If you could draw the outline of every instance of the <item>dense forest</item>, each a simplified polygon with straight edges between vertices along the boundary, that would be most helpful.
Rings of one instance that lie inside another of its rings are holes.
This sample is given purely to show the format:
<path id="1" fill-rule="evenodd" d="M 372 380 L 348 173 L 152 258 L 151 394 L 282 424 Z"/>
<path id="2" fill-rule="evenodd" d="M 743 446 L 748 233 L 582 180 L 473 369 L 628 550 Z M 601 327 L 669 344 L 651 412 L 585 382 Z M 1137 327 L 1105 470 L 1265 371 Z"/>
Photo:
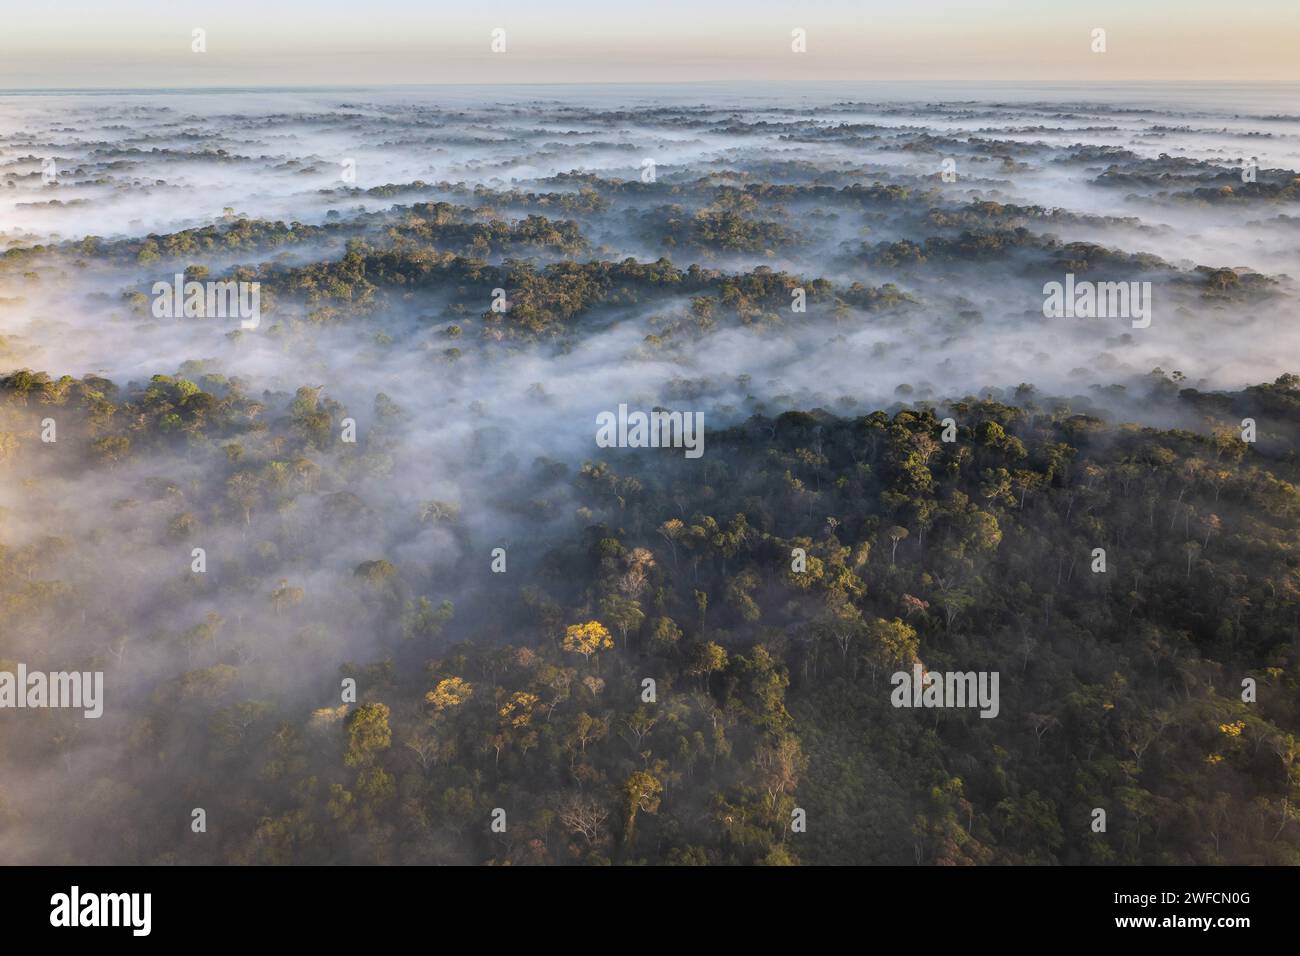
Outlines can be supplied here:
<path id="1" fill-rule="evenodd" d="M 73 799 L 81 820 L 111 811 L 158 822 L 150 831 L 95 829 L 89 859 L 143 862 L 384 862 L 953 863 L 1296 863 L 1300 843 L 1295 634 L 1298 608 L 1300 378 L 1211 396 L 1154 375 L 1150 400 L 1185 405 L 1222 424 L 1208 433 L 1115 425 L 1021 389 L 1019 406 L 973 398 L 952 404 L 953 442 L 932 407 L 903 407 L 845 418 L 820 409 L 758 417 L 715 435 L 703 461 L 625 451 L 575 467 L 538 459 L 517 476 L 533 497 L 516 510 L 521 536 L 545 528 L 553 498 L 572 493 L 577 520 L 559 540 L 514 554 L 498 576 L 451 504 L 427 501 L 407 521 L 443 524 L 465 552 L 455 583 L 381 554 L 314 588 L 262 578 L 258 565 L 312 569 L 302 510 L 340 535 L 367 519 L 368 503 L 346 489 L 352 472 L 389 467 L 381 428 L 346 454 L 328 439 L 345 411 L 305 387 L 287 401 L 260 402 L 220 377 L 159 376 L 134 389 L 22 371 L 2 379 L 9 465 L 39 449 L 37 419 L 55 415 L 68 438 L 65 465 L 94 474 L 141 456 L 175 454 L 177 474 L 152 476 L 112 508 L 179 554 L 163 628 L 100 648 L 86 666 L 119 667 L 165 643 L 185 652 L 189 669 L 156 685 L 126 727 L 120 765 Z M 53 537 L 0 553 L 6 622 L 55 646 L 87 627 L 77 572 L 53 573 L 80 544 Z M 892 708 L 888 674 L 920 662 L 925 669 L 1000 672 L 1001 714 Z M 327 630 L 357 618 L 374 628 L 380 652 L 319 680 L 316 708 L 274 694 L 275 671 L 328 646 Z M 6 760 L 48 765 L 72 744 L 80 717 L 53 716 L 35 734 L 4 738 Z M 241 554 L 216 574 L 189 574 L 186 557 L 207 524 L 243 526 Z M 183 840 L 189 821 L 168 785 L 183 777 L 211 821 L 206 842 Z M 476 579 L 490 593 L 469 618 L 443 596 Z M 1249 444 L 1227 422 L 1250 416 L 1266 424 Z M 356 681 L 356 703 L 327 703 L 346 676 Z M 271 649 L 252 622 L 269 613 L 280 636 Z M 245 622 L 219 608 L 265 605 Z M 1107 832 L 1089 828 L 1096 807 L 1108 810 Z M 1258 682 L 1258 700 L 1242 702 L 1245 677 Z M 806 812 L 806 833 L 791 829 L 796 807 Z M 495 810 L 505 810 L 505 833 L 489 828 Z"/>
<path id="2" fill-rule="evenodd" d="M 122 864 L 1059 865 L 1300 863 L 1300 363 L 1295 360 L 1296 164 L 1247 165 L 1242 140 L 1295 126 L 1294 117 L 1182 107 L 1143 111 L 1085 103 L 627 105 L 338 100 L 322 93 L 281 100 L 156 98 L 26 105 L 22 128 L 0 128 L 0 309 L 0 671 L 103 672 L 103 716 L 53 706 L 8 710 L 0 677 L 0 862 Z M 622 407 L 701 416 L 703 451 L 599 443 L 597 417 Z M 1147 284 L 1147 326 L 1126 315 L 1049 319 L 1047 282 Z M 996 675 L 996 706 L 899 706 L 898 676 Z M 259 315 L 193 313 L 159 294 L 190 283 L 257 289 Z M 359 177 L 340 179 L 339 142 L 354 143 Z"/>

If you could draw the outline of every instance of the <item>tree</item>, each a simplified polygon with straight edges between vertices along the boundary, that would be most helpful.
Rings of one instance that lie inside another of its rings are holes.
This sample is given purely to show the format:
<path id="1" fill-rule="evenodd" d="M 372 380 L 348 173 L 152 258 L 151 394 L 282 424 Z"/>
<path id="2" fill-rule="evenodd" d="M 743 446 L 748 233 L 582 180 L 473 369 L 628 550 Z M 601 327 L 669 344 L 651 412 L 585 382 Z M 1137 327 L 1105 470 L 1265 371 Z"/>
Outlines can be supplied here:
<path id="1" fill-rule="evenodd" d="M 608 733 L 608 724 L 606 720 L 594 717 L 584 711 L 575 716 L 572 734 L 572 741 L 578 744 L 578 751 L 585 754 L 588 743 L 601 739 Z"/>
<path id="2" fill-rule="evenodd" d="M 919 642 L 916 630 L 898 618 L 888 621 L 876 617 L 867 627 L 868 649 L 867 658 L 875 685 L 877 670 L 902 665 L 909 665 L 918 658 Z"/>
<path id="3" fill-rule="evenodd" d="M 393 564 L 385 559 L 361 562 L 354 570 L 354 576 L 364 580 L 372 586 L 377 588 L 381 588 L 397 576 L 397 569 Z"/>
<path id="4" fill-rule="evenodd" d="M 547 722 L 549 722 L 556 708 L 561 703 L 569 698 L 572 684 L 576 673 L 573 669 L 545 664 L 539 668 L 535 686 L 549 690 L 551 695 L 547 705 Z"/>
<path id="5" fill-rule="evenodd" d="M 668 617 L 658 617 L 655 622 L 650 634 L 650 646 L 657 653 L 661 655 L 668 655 L 676 649 L 682 637 L 682 630 Z"/>
<path id="6" fill-rule="evenodd" d="M 285 607 L 292 607 L 301 604 L 305 596 L 304 588 L 289 585 L 287 579 L 281 579 L 271 595 L 271 599 L 276 615 Z"/>
<path id="7" fill-rule="evenodd" d="M 437 763 L 442 750 L 441 744 L 436 737 L 426 734 L 417 732 L 407 737 L 404 744 L 415 756 L 425 774 Z"/>
<path id="8" fill-rule="evenodd" d="M 688 666 L 688 672 L 700 679 L 702 687 L 707 686 L 709 676 L 713 673 L 725 669 L 727 665 L 727 654 L 724 648 L 713 642 L 707 642 L 693 646 Z"/>
<path id="9" fill-rule="evenodd" d="M 649 580 L 649 573 L 655 567 L 654 555 L 646 548 L 634 548 L 628 556 L 628 567 L 618 583 L 619 590 L 630 600 L 634 603 L 644 590 Z"/>
<path id="10" fill-rule="evenodd" d="M 660 795 L 663 790 L 662 783 L 648 771 L 639 770 L 632 773 L 622 787 L 625 808 L 624 851 L 629 853 L 635 842 L 635 828 L 638 812 L 656 813 L 660 805 Z"/>
<path id="11" fill-rule="evenodd" d="M 923 613 L 929 609 L 929 602 L 923 600 L 910 594 L 905 593 L 902 597 L 902 602 L 905 609 L 905 616 L 910 619 L 914 613 Z"/>
<path id="12" fill-rule="evenodd" d="M 793 792 L 801 775 L 807 767 L 807 760 L 803 754 L 798 738 L 791 734 L 782 734 L 773 743 L 761 745 L 755 758 L 762 785 L 767 793 L 769 809 L 775 813 L 778 808 L 778 801 L 781 796 Z"/>
<path id="13" fill-rule="evenodd" d="M 1023 510 L 1026 495 L 1029 491 L 1041 486 L 1044 480 L 1043 476 L 1032 470 L 1016 469 L 1012 475 L 1012 486 L 1020 492 L 1018 506 L 1018 510 Z"/>
<path id="14" fill-rule="evenodd" d="M 890 561 L 892 567 L 895 563 L 895 558 L 897 547 L 900 542 L 908 537 L 909 533 L 906 528 L 899 526 L 892 526 L 887 533 L 892 545 Z"/>
<path id="15" fill-rule="evenodd" d="M 391 746 L 392 734 L 389 724 L 390 711 L 387 705 L 381 703 L 363 704 L 350 714 L 346 721 L 348 746 L 344 758 L 345 765 L 352 767 L 366 767 L 373 763 L 377 756 Z"/>
<path id="16" fill-rule="evenodd" d="M 467 701 L 473 694 L 473 686 L 459 677 L 454 676 L 439 681 L 437 685 L 425 695 L 425 701 L 437 714 L 458 707 Z"/>
<path id="17" fill-rule="evenodd" d="M 605 830 L 605 825 L 611 811 L 589 795 L 579 792 L 571 792 L 562 799 L 558 809 L 558 816 L 562 824 L 585 840 L 589 848 L 602 842 Z"/>
<path id="18" fill-rule="evenodd" d="M 567 628 L 561 645 L 565 651 L 581 654 L 588 661 L 601 650 L 611 649 L 614 645 L 608 630 L 598 621 L 590 621 L 583 624 L 571 625 Z"/>
<path id="19" fill-rule="evenodd" d="M 418 638 L 424 640 L 433 640 L 441 634 L 447 624 L 454 616 L 454 607 L 451 601 L 445 599 L 435 608 L 428 598 L 420 596 L 415 603 L 408 602 L 404 611 L 402 623 L 402 632 L 404 639 Z"/>
<path id="20" fill-rule="evenodd" d="M 1205 533 L 1202 549 L 1208 548 L 1209 541 L 1212 535 L 1219 532 L 1222 527 L 1221 519 L 1215 514 L 1208 514 L 1201 522 L 1201 528 Z"/>
<path id="21" fill-rule="evenodd" d="M 945 613 L 945 627 L 950 630 L 957 617 L 975 605 L 975 598 L 964 590 L 956 588 L 948 588 L 942 592 L 939 602 Z"/>
<path id="22" fill-rule="evenodd" d="M 861 611 L 849 601 L 841 599 L 832 599 L 819 625 L 820 629 L 835 642 L 841 651 L 843 665 L 847 668 L 849 651 L 855 638 L 861 634 L 863 629 L 863 619 Z"/>
<path id="23" fill-rule="evenodd" d="M 618 594 L 609 594 L 602 600 L 600 609 L 602 617 L 618 630 L 624 645 L 628 644 L 628 633 L 640 627 L 646 617 L 634 599 Z"/>
<path id="24" fill-rule="evenodd" d="M 515 691 L 507 698 L 506 703 L 499 708 L 498 715 L 507 726 L 518 729 L 527 726 L 531 721 L 534 709 L 541 699 L 536 695 L 525 691 Z"/>
<path id="25" fill-rule="evenodd" d="M 677 542 L 685 532 L 686 528 L 683 522 L 679 519 L 674 518 L 664 522 L 657 531 L 670 545 L 675 569 L 677 566 Z"/>
<path id="26" fill-rule="evenodd" d="M 653 714 L 645 707 L 641 706 L 629 716 L 624 719 L 624 725 L 627 732 L 624 736 L 632 748 L 634 753 L 640 753 L 644 739 L 653 729 L 659 721 L 659 717 Z"/>

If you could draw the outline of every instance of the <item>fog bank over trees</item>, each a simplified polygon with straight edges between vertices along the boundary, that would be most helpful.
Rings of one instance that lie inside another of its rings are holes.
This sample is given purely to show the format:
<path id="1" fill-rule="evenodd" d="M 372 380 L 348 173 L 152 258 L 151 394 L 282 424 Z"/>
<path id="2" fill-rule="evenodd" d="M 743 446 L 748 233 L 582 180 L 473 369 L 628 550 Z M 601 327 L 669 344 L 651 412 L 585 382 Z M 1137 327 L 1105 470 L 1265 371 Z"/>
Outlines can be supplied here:
<path id="1" fill-rule="evenodd" d="M 0 113 L 0 670 L 104 672 L 103 717 L 62 709 L 0 709 L 0 861 L 26 863 L 1296 863 L 1300 849 L 1296 632 L 1300 395 L 1295 280 L 1300 242 L 1300 121 L 1281 100 L 1226 107 L 1171 93 L 1049 100 L 972 94 L 968 101 L 794 93 L 748 96 L 678 90 L 614 95 L 393 91 L 6 96 Z M 914 669 L 1000 674 L 998 714 L 891 706 L 891 674 Z M 597 417 L 620 407 L 703 415 L 706 451 L 597 446 Z M 186 315 L 185 289 L 256 288 L 257 314 Z M 1048 317 L 1044 289 L 1065 282 L 1107 294 L 1096 317 Z M 1107 308 L 1149 288 L 1149 321 Z"/>

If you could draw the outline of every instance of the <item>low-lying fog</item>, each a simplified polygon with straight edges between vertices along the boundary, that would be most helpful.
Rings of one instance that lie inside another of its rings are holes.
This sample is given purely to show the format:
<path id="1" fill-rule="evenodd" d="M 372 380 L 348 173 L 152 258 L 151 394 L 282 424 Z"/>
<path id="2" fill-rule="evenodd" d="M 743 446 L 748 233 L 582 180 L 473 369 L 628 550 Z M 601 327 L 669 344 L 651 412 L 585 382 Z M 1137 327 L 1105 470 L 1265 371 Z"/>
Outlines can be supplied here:
<path id="1" fill-rule="evenodd" d="M 0 540 L 12 550 L 57 536 L 76 545 L 56 565 L 87 610 L 80 633 L 5 635 L 0 657 L 56 666 L 120 664 L 104 719 L 85 723 L 47 779 L 3 783 L 17 813 L 121 774 L 117 741 L 130 732 L 133 702 L 205 658 L 192 644 L 150 641 L 150 634 L 181 635 L 217 611 L 240 658 L 260 663 L 245 680 L 309 707 L 329 705 L 339 665 L 373 658 L 392 623 L 338 590 L 359 562 L 386 557 L 415 591 L 457 604 L 456 637 L 475 638 L 475 608 L 492 604 L 497 584 L 484 576 L 491 548 L 508 544 L 523 562 L 546 545 L 514 520 L 538 457 L 576 468 L 596 457 L 595 415 L 623 404 L 704 412 L 706 430 L 793 408 L 860 414 L 901 402 L 954 400 L 990 389 L 1008 399 L 1019 384 L 1127 419 L 1193 426 L 1145 408 L 1143 383 L 1157 366 L 1202 389 L 1241 388 L 1298 368 L 1296 263 L 1300 263 L 1300 123 L 1292 90 L 1244 89 L 1235 97 L 1183 90 L 858 90 L 850 87 L 779 91 L 699 89 L 134 93 L 0 96 L 0 376 L 25 367 L 58 376 L 95 374 L 125 387 L 158 374 L 230 378 L 280 416 L 301 386 L 313 386 L 357 421 L 359 451 L 328 451 L 318 487 L 286 509 L 232 521 L 204 496 L 206 459 L 192 455 L 130 457 L 111 469 L 70 467 L 28 442 L 0 485 Z M 430 247 L 492 264 L 670 260 L 677 269 L 787 272 L 794 287 L 831 283 L 798 314 L 784 301 L 737 320 L 718 292 L 665 290 L 586 306 L 560 331 L 534 336 L 491 335 L 491 286 L 452 282 L 399 289 L 381 280 L 373 308 L 343 307 L 335 322 L 308 318 L 322 303 L 269 288 L 258 328 L 239 331 L 239 318 L 155 318 L 153 286 L 198 265 L 214 280 L 260 266 L 259 276 L 342 258 L 351 239 L 383 250 L 411 204 L 447 202 L 459 223 L 519 222 L 532 215 L 577 223 L 582 248 L 508 241 L 483 253 L 452 239 Z M 1149 327 L 1128 317 L 1045 318 L 1043 284 L 1079 280 L 1151 282 Z M 247 219 L 302 225 L 302 237 L 166 255 L 164 236 Z M 189 552 L 164 533 L 176 508 L 150 499 L 149 479 L 169 481 L 198 518 L 212 571 L 202 585 L 191 582 Z M 922 261 L 882 247 L 1020 226 L 1029 237 L 1011 249 L 929 248 Z M 284 621 L 267 596 L 282 578 L 313 595 L 328 626 L 307 637 Z M 0 843 L 0 860 L 53 860 L 74 837 L 25 831 Z M 329 495 L 355 493 L 368 511 L 344 526 L 323 517 Z M 430 499 L 460 507 L 459 532 L 416 518 Z M 847 293 L 855 283 L 874 290 L 892 283 L 902 299 L 874 309 Z M 573 529 L 573 503 L 549 488 L 550 527 Z M 716 323 L 692 323 L 693 297 L 718 299 Z M 312 560 L 279 557 L 284 541 L 309 541 Z M 557 198 L 595 192 L 601 202 L 567 209 Z M 39 408 L 0 430 L 38 428 Z M 1006 215 L 979 203 L 1043 208 Z M 875 183 L 907 192 L 864 195 Z M 138 253 L 152 235 L 163 255 Z M 1086 242 L 1111 252 L 1064 250 Z M 398 411 L 376 411 L 380 392 Z M 189 588 L 185 614 L 171 610 Z"/>

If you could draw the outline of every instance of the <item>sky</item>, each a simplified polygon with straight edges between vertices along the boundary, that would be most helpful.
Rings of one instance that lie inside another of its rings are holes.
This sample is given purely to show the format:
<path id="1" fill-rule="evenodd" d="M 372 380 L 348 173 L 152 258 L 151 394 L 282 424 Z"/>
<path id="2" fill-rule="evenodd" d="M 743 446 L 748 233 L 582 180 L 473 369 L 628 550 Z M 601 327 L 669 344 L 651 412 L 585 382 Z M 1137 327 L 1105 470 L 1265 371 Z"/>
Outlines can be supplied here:
<path id="1" fill-rule="evenodd" d="M 656 83 L 704 81 L 1147 81 L 1264 82 L 1300 80 L 1300 3 L 1295 0 L 1123 0 L 890 0 L 710 0 L 476 0 L 467 4 L 435 0 L 218 0 L 63 0 L 56 6 L 0 0 L 0 89 L 231 87 L 526 83 Z M 807 52 L 793 52 L 792 30 L 805 30 Z M 1093 52 L 1093 30 L 1105 30 L 1105 52 Z M 493 30 L 504 30 L 505 51 L 492 52 Z M 193 52 L 194 30 L 205 30 L 205 52 Z"/>

